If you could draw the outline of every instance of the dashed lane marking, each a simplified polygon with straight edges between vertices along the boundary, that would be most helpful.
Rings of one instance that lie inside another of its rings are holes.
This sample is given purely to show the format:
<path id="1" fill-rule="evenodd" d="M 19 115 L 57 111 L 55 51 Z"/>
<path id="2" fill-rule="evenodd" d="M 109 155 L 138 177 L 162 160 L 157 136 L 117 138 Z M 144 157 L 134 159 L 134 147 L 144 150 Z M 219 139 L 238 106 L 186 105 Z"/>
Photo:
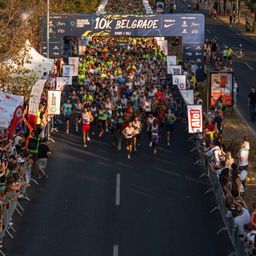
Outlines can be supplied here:
<path id="1" fill-rule="evenodd" d="M 120 205 L 120 182 L 121 176 L 120 178 L 120 173 L 118 173 L 116 177 L 116 199 L 115 203 L 116 205 Z"/>

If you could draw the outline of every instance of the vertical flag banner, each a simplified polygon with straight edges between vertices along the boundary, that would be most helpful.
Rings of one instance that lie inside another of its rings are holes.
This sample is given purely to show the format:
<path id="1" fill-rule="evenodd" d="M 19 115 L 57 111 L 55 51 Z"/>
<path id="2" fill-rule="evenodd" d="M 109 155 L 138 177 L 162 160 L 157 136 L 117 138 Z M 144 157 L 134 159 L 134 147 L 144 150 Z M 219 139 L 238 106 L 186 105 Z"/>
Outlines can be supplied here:
<path id="1" fill-rule="evenodd" d="M 181 71 L 182 69 L 180 65 L 172 65 L 174 66 L 169 66 L 167 72 L 167 74 L 177 75 L 181 75 Z"/>
<path id="2" fill-rule="evenodd" d="M 41 100 L 41 96 L 46 82 L 46 80 L 42 79 L 43 80 L 38 80 L 32 88 L 30 96 L 29 105 L 29 110 L 28 114 L 31 115 L 37 116 L 38 108 L 39 108 L 39 104 Z"/>
<path id="3" fill-rule="evenodd" d="M 69 78 L 67 77 L 57 77 L 56 80 L 56 90 L 58 90 L 63 91 L 65 87 L 66 83 L 67 82 Z"/>
<path id="4" fill-rule="evenodd" d="M 73 66 L 71 65 L 63 65 L 62 70 L 62 76 L 64 77 L 68 77 L 73 75 Z"/>
<path id="5" fill-rule="evenodd" d="M 66 85 L 72 85 L 72 76 L 68 76 L 70 77 L 67 77 Z"/>
<path id="6" fill-rule="evenodd" d="M 61 91 L 48 91 L 48 114 L 57 115 L 61 114 L 60 113 L 61 94 Z"/>
<path id="7" fill-rule="evenodd" d="M 187 105 L 193 105 L 194 103 L 194 90 L 192 89 L 188 90 L 180 90 L 180 92 L 184 100 Z"/>
<path id="8" fill-rule="evenodd" d="M 221 96 L 223 100 L 223 101 L 226 106 L 232 106 L 233 102 L 233 73 L 231 72 L 212 72 L 210 75 L 210 98 L 211 96 L 210 102 L 211 106 L 215 104 L 215 100 L 216 102 Z"/>
<path id="9" fill-rule="evenodd" d="M 173 80 L 173 84 L 177 85 L 180 90 L 185 90 L 186 88 L 186 75 L 174 75 L 172 76 Z"/>
<path id="10" fill-rule="evenodd" d="M 163 52 L 166 57 L 168 54 L 168 41 L 166 40 L 157 40 L 157 42 L 160 47 L 160 48 Z"/>
<path id="11" fill-rule="evenodd" d="M 177 57 L 175 56 L 167 56 L 167 64 L 168 66 L 172 66 L 177 65 Z"/>
<path id="12" fill-rule="evenodd" d="M 68 60 L 68 64 L 72 66 L 73 67 L 72 72 L 72 76 L 78 76 L 79 59 L 79 57 L 69 57 Z"/>
<path id="13" fill-rule="evenodd" d="M 202 121 L 202 105 L 189 105 L 187 106 L 188 118 L 188 127 L 189 133 L 198 133 L 202 132 L 203 128 Z"/>

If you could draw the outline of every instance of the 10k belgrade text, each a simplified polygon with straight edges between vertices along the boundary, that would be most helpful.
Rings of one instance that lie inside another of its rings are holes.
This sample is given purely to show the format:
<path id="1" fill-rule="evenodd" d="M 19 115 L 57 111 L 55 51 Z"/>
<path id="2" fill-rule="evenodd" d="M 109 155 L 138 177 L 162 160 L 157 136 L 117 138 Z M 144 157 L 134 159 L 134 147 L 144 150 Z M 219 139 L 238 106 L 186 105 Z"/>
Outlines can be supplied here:
<path id="1" fill-rule="evenodd" d="M 118 20 L 117 19 L 115 24 L 113 24 L 114 20 L 110 20 L 103 18 L 98 17 L 95 20 L 96 23 L 94 29 L 99 29 L 103 30 L 108 29 L 113 29 L 112 26 L 115 25 L 114 29 L 140 29 L 157 29 L 158 27 L 159 20 L 151 20 L 153 19 L 147 20 L 141 20 L 143 19 L 134 20 L 124 19 Z"/>

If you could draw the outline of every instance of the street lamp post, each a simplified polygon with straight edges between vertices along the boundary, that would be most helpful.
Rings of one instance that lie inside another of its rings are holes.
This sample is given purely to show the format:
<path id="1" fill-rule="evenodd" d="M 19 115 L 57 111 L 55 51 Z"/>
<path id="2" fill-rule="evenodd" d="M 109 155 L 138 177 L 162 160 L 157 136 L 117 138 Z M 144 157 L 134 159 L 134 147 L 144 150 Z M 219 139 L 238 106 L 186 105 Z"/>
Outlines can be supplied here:
<path id="1" fill-rule="evenodd" d="M 48 48 L 50 48 L 49 45 L 49 0 L 47 0 L 47 58 L 49 58 L 50 49 Z"/>
<path id="2" fill-rule="evenodd" d="M 237 16 L 237 23 L 239 23 L 239 17 L 240 19 L 239 15 L 240 17 L 239 12 L 239 0 L 236 0 L 236 4 Z"/>

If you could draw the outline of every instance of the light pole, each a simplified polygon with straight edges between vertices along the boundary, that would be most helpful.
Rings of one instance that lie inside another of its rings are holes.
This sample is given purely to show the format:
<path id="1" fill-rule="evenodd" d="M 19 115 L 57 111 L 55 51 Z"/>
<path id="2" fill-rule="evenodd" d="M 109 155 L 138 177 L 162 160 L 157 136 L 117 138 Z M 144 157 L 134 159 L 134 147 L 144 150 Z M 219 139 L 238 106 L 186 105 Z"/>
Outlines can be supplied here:
<path id="1" fill-rule="evenodd" d="M 47 33 L 46 31 L 47 35 L 47 58 L 49 58 L 50 49 L 48 48 L 50 48 L 49 45 L 50 47 L 49 42 L 50 44 L 49 39 L 49 0 L 47 0 Z"/>
<path id="2" fill-rule="evenodd" d="M 237 23 L 239 23 L 239 0 L 236 0 L 236 4 L 237 16 Z"/>

